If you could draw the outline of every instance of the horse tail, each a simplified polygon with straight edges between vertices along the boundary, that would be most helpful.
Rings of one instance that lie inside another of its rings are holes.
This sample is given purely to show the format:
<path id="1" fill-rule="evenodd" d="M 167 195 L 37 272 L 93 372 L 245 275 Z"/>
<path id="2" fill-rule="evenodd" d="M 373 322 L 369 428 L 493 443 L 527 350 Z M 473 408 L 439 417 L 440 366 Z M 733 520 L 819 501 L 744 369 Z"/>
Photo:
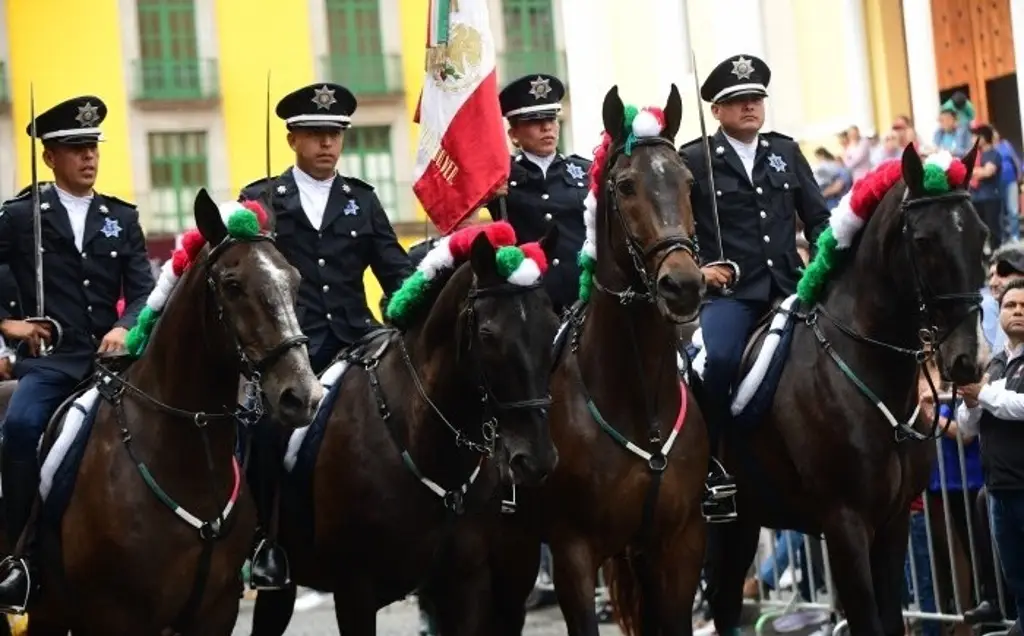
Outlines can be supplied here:
<path id="1" fill-rule="evenodd" d="M 643 587 L 637 568 L 637 560 L 646 558 L 631 547 L 627 547 L 622 553 L 609 559 L 602 568 L 605 582 L 607 586 L 615 620 L 624 636 L 636 636 L 641 632 L 643 625 Z"/>

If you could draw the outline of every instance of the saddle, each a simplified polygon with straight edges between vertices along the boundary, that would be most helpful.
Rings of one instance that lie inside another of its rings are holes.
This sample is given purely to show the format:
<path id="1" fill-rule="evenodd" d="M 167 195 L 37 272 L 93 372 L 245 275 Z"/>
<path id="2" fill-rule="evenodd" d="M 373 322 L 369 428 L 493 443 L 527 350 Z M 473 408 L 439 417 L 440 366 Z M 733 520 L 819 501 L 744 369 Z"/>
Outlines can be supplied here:
<path id="1" fill-rule="evenodd" d="M 362 366 L 371 364 L 380 358 L 389 346 L 392 338 L 400 332 L 392 327 L 385 326 L 375 328 L 347 347 L 341 350 L 328 367 L 329 368 L 340 361 L 346 361 Z"/>

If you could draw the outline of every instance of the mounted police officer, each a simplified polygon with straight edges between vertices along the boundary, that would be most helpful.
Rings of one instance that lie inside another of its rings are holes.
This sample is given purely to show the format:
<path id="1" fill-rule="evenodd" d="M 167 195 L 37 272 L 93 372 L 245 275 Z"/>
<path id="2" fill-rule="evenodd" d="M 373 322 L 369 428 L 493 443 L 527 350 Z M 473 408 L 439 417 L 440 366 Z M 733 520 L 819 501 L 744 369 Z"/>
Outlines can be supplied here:
<path id="1" fill-rule="evenodd" d="M 699 90 L 702 99 L 712 104 L 711 111 L 721 126 L 713 136 L 684 144 L 680 152 L 695 177 L 691 194 L 703 271 L 712 297 L 701 311 L 700 321 L 707 358 L 703 380 L 707 400 L 701 405 L 712 421 L 713 441 L 731 419 L 729 401 L 749 333 L 775 302 L 794 293 L 801 263 L 795 244 L 796 217 L 803 221 L 806 239 L 812 246 L 829 221 L 829 212 L 808 164 L 795 140 L 782 134 L 760 132 L 765 116 L 764 100 L 772 72 L 766 63 L 753 55 L 740 54 L 726 59 L 711 72 Z M 709 480 L 709 491 L 735 492 L 734 480 L 723 471 Z M 710 155 L 710 177 L 706 152 Z"/>
<path id="2" fill-rule="evenodd" d="M 39 356 L 42 343 L 53 340 L 52 324 L 22 320 L 5 305 L 0 305 L 0 332 L 8 343 L 21 342 L 15 372 L 19 383 L 7 409 L 2 454 L 3 495 L 10 546 L 19 539 L 36 496 L 39 474 L 36 446 L 53 412 L 91 372 L 95 355 L 123 353 L 125 339 L 154 284 L 136 206 L 95 190 L 99 158 L 100 125 L 107 114 L 107 106 L 95 95 L 72 98 L 39 115 L 35 121 L 36 137 L 43 143 L 43 160 L 54 173 L 54 184 L 39 187 L 43 250 L 47 259 L 42 273 L 46 314 L 63 327 L 59 344 L 47 355 Z M 0 263 L 9 266 L 26 312 L 37 307 L 32 188 L 4 204 L 0 213 Z M 0 611 L 21 613 L 32 588 L 26 559 L 6 559 L 0 573 Z M 116 306 L 123 292 L 127 305 L 123 316 L 118 318 Z"/>
<path id="3" fill-rule="evenodd" d="M 288 143 L 296 155 L 295 165 L 277 177 L 257 181 L 244 188 L 239 199 L 271 200 L 278 249 L 301 274 L 297 313 L 303 331 L 309 339 L 309 353 L 314 372 L 321 373 L 344 348 L 379 326 L 368 308 L 363 282 L 364 272 L 369 266 L 388 296 L 396 290 L 412 269 L 407 253 L 403 249 L 372 186 L 356 178 L 338 174 L 336 168 L 343 146 L 344 133 L 350 126 L 358 101 L 348 89 L 338 84 L 320 83 L 298 89 L 279 100 L 275 114 L 286 122 Z M 270 422 L 263 421 L 254 428 L 253 449 L 257 452 L 250 481 L 254 489 L 262 528 L 268 529 L 284 452 L 283 439 Z M 280 589 L 290 584 L 287 557 L 281 547 L 265 536 L 258 544 L 253 557 L 250 583 L 254 589 Z"/>
<path id="4" fill-rule="evenodd" d="M 510 82 L 499 95 L 501 110 L 509 125 L 507 136 L 519 151 L 512 156 L 509 181 L 486 207 L 494 220 L 505 218 L 513 227 L 520 242 L 537 241 L 545 235 L 552 225 L 556 225 L 559 231 L 555 254 L 544 277 L 544 284 L 556 312 L 560 314 L 575 303 L 579 289 L 579 270 L 577 259 L 585 237 L 583 203 L 588 191 L 590 161 L 577 155 L 566 156 L 556 151 L 560 133 L 558 117 L 565 92 L 564 84 L 553 75 L 531 74 Z"/>

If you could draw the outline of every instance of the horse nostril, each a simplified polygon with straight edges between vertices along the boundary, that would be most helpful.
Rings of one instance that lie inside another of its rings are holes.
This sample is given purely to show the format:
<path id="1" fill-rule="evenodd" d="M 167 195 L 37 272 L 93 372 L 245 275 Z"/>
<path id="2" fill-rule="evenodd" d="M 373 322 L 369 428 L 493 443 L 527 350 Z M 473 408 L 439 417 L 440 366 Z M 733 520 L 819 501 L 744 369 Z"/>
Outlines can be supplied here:
<path id="1" fill-rule="evenodd" d="M 683 294 L 683 285 L 676 279 L 668 275 L 663 275 L 658 281 L 657 285 L 659 293 L 666 297 L 677 298 Z"/>
<path id="2" fill-rule="evenodd" d="M 279 408 L 285 412 L 292 413 L 298 413 L 305 409 L 305 402 L 294 387 L 288 387 L 282 391 L 279 400 Z"/>
<path id="3" fill-rule="evenodd" d="M 535 458 L 526 453 L 514 453 L 510 459 L 509 463 L 514 475 L 518 476 L 520 481 L 526 483 L 538 483 L 547 477 L 547 471 L 541 468 Z"/>

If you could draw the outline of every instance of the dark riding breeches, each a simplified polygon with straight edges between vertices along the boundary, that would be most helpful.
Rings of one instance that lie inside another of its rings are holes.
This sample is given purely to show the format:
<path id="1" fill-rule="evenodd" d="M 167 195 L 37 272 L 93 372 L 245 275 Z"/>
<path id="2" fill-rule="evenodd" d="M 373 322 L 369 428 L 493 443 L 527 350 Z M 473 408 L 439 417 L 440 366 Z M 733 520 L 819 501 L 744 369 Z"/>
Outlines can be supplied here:
<path id="1" fill-rule="evenodd" d="M 79 383 L 76 379 L 60 371 L 54 369 L 35 367 L 28 370 L 19 380 L 9 404 L 3 426 L 5 454 L 16 461 L 35 461 L 38 444 L 52 415 L 60 404 L 70 396 Z"/>
<path id="2" fill-rule="evenodd" d="M 767 304 L 760 301 L 750 301 L 721 297 L 717 297 L 704 306 L 700 315 L 700 324 L 706 360 L 702 384 L 707 404 L 701 404 L 702 410 L 710 413 L 717 427 L 723 426 L 730 420 L 729 409 L 730 399 L 748 337 L 759 319 L 766 313 Z"/>

